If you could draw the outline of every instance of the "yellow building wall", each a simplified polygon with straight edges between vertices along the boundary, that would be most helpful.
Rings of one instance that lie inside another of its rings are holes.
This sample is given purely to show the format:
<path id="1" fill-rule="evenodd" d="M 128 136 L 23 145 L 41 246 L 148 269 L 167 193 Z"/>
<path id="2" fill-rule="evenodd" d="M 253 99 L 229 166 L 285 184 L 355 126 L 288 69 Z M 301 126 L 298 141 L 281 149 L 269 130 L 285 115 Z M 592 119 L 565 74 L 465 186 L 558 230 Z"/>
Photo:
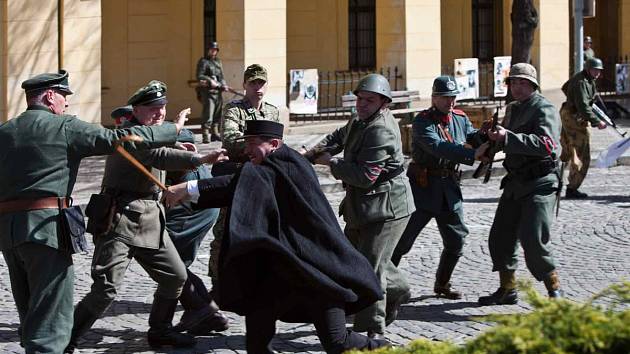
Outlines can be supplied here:
<path id="1" fill-rule="evenodd" d="M 406 39 L 406 23 L 407 19 L 405 15 L 406 8 L 405 1 L 399 0 L 376 0 L 376 69 L 385 68 L 391 68 L 398 67 L 399 72 L 405 73 L 406 67 Z M 403 82 L 407 78 L 406 74 Z"/>
<path id="2" fill-rule="evenodd" d="M 619 4 L 619 55 L 630 55 L 630 0 L 618 0 Z"/>
<path id="3" fill-rule="evenodd" d="M 199 0 L 108 0 L 102 2 L 103 33 L 102 64 L 102 77 L 103 125 L 113 125 L 109 114 L 113 108 L 126 104 L 128 98 L 139 88 L 152 80 L 162 80 L 167 86 L 168 107 L 167 114 L 168 119 L 175 117 L 180 110 L 188 107 L 192 109 L 191 117 L 199 117 L 202 106 L 197 102 L 192 82 L 196 79 L 196 61 L 203 55 L 203 2 Z"/>
<path id="4" fill-rule="evenodd" d="M 472 0 L 440 0 L 441 22 L 441 38 L 442 54 L 441 58 L 442 66 L 453 67 L 454 60 L 458 58 L 468 58 L 473 56 L 472 37 Z"/>
<path id="5" fill-rule="evenodd" d="M 294 69 L 316 68 L 322 71 L 347 70 L 348 66 L 348 0 L 321 0 L 317 1 L 307 0 L 287 0 L 287 70 Z"/>
<path id="6" fill-rule="evenodd" d="M 535 4 L 539 14 L 539 25 L 536 31 L 534 43 L 532 50 L 532 59 L 533 65 L 537 67 L 540 85 L 543 90 L 559 89 L 569 77 L 570 36 L 568 20 L 560 21 L 557 19 L 569 19 L 569 0 L 547 0 L 543 1 L 537 0 Z"/>

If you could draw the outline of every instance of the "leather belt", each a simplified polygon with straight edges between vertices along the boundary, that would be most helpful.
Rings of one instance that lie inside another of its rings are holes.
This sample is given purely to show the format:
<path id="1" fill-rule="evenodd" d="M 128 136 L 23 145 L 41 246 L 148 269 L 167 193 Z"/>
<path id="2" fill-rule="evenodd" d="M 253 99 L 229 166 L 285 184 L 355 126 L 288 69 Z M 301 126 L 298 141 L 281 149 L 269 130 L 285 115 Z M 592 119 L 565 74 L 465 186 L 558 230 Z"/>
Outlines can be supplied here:
<path id="1" fill-rule="evenodd" d="M 451 169 L 427 169 L 427 174 L 434 176 L 437 176 L 443 178 L 451 177 L 452 176 L 456 174 L 455 170 Z"/>
<path id="2" fill-rule="evenodd" d="M 64 209 L 69 207 L 69 199 L 64 197 L 45 197 L 47 198 L 31 199 L 20 199 L 0 202 L 0 214 L 4 214 L 13 212 L 46 209 Z"/>
<path id="3" fill-rule="evenodd" d="M 110 195 L 114 197 L 125 197 L 133 199 L 152 200 L 156 201 L 160 199 L 160 192 L 150 193 L 144 193 L 122 190 L 109 187 L 105 187 L 102 189 L 102 193 Z"/>

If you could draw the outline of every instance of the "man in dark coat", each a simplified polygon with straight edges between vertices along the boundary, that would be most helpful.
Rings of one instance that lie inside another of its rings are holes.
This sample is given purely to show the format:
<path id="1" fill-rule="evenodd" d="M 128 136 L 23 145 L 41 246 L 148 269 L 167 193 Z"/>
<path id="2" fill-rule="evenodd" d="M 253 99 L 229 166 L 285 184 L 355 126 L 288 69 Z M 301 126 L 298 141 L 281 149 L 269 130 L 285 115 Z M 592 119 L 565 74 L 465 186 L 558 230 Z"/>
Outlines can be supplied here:
<path id="1" fill-rule="evenodd" d="M 289 322 L 312 322 L 327 353 L 340 353 L 351 348 L 370 349 L 388 344 L 385 340 L 371 339 L 345 328 L 345 314 L 359 311 L 382 297 L 379 283 L 369 263 L 346 239 L 321 189 L 313 168 L 299 153 L 282 144 L 282 124 L 270 121 L 248 121 L 245 132 L 246 152 L 252 163 L 246 163 L 236 174 L 171 186 L 166 196 L 166 205 L 172 205 L 185 198 L 197 199 L 198 207 L 229 206 L 219 261 L 220 282 L 217 287 L 217 300 L 222 309 L 246 316 L 246 346 L 249 353 L 273 353 L 270 344 L 275 332 L 275 323 L 278 319 Z"/>

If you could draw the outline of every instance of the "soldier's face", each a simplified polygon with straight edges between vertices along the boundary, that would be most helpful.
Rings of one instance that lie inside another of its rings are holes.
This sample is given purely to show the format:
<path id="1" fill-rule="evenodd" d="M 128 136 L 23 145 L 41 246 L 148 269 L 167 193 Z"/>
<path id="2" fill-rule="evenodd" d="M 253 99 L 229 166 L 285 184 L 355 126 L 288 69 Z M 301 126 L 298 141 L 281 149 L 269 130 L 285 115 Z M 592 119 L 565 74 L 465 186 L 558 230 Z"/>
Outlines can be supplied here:
<path id="1" fill-rule="evenodd" d="M 601 75 L 602 71 L 601 69 L 597 69 L 591 68 L 592 69 L 588 69 L 588 72 L 591 77 L 595 79 L 599 78 Z"/>
<path id="2" fill-rule="evenodd" d="M 360 119 L 368 119 L 386 105 L 387 101 L 385 97 L 377 93 L 366 91 L 359 91 L 357 94 L 356 106 L 357 114 Z"/>
<path id="3" fill-rule="evenodd" d="M 66 98 L 67 94 L 63 92 L 51 89 L 46 92 L 46 100 L 48 101 L 49 107 L 55 114 L 63 114 L 68 106 Z"/>
<path id="4" fill-rule="evenodd" d="M 264 96 L 266 92 L 267 88 L 267 82 L 261 79 L 257 79 L 252 81 L 248 81 L 243 84 L 245 91 L 245 96 L 251 101 L 257 101 L 261 100 Z"/>
<path id="5" fill-rule="evenodd" d="M 450 113 L 453 109 L 456 101 L 456 96 L 432 96 L 432 101 L 435 108 L 441 112 L 445 114 L 446 114 Z"/>
<path id="6" fill-rule="evenodd" d="M 210 48 L 208 51 L 208 55 L 209 57 L 214 59 L 218 55 L 218 51 L 220 51 L 216 48 Z"/>
<path id="7" fill-rule="evenodd" d="M 279 139 L 263 139 L 259 137 L 248 137 L 244 139 L 246 144 L 245 148 L 245 152 L 248 156 L 253 164 L 259 165 L 264 159 L 267 156 L 278 148 L 281 144 Z"/>
<path id="8" fill-rule="evenodd" d="M 586 49 L 590 49 L 592 45 L 592 43 L 587 41 L 584 41 L 584 43 L 583 48 Z"/>
<path id="9" fill-rule="evenodd" d="M 512 96 L 518 101 L 523 101 L 527 99 L 532 95 L 535 90 L 534 86 L 529 80 L 518 78 L 513 78 L 508 81 L 510 88 Z"/>
<path id="10" fill-rule="evenodd" d="M 166 114 L 166 105 L 156 105 L 146 106 L 134 106 L 133 111 L 134 115 L 140 124 L 149 126 L 156 125 L 161 125 L 164 121 Z"/>

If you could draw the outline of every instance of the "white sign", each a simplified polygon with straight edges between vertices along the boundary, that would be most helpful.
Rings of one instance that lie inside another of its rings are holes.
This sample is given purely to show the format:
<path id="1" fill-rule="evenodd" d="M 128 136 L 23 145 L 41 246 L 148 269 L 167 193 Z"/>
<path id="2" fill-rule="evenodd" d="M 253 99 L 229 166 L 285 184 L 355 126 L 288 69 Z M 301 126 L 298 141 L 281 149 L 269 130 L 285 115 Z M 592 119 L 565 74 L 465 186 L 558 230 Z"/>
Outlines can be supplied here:
<path id="1" fill-rule="evenodd" d="M 616 64 L 615 76 L 616 94 L 625 94 L 630 93 L 630 64 Z"/>
<path id="2" fill-rule="evenodd" d="M 478 98 L 479 96 L 479 73 L 478 58 L 463 58 L 461 59 L 455 59 L 454 64 L 454 76 L 459 88 L 460 92 L 457 96 L 457 99 Z"/>
<path id="3" fill-rule="evenodd" d="M 494 57 L 494 66 L 493 70 L 494 86 L 494 97 L 503 97 L 507 96 L 508 88 L 505 79 L 509 74 L 511 63 L 511 56 L 500 56 L 498 57 Z"/>
<path id="4" fill-rule="evenodd" d="M 317 69 L 296 69 L 290 71 L 289 105 L 290 113 L 307 114 L 317 114 L 318 89 L 318 74 Z"/>

